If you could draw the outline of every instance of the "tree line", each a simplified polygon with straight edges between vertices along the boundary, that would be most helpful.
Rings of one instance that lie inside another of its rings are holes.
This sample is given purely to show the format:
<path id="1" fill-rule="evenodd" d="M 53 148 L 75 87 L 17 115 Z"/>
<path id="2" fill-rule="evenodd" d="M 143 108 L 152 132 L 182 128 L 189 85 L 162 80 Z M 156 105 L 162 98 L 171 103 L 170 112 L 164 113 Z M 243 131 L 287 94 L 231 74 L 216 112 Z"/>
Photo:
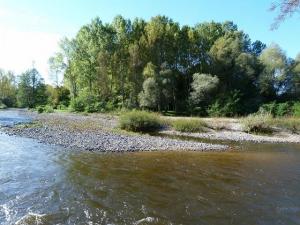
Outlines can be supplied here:
<path id="1" fill-rule="evenodd" d="M 89 24 L 84 25 L 73 39 L 63 39 L 60 44 L 60 51 L 49 59 L 50 70 L 55 84 L 51 91 L 49 86 L 43 89 L 43 80 L 33 80 L 27 77 L 25 72 L 14 87 L 12 93 L 17 93 L 13 99 L 24 103 L 22 90 L 25 83 L 32 88 L 26 92 L 40 97 L 26 100 L 26 104 L 18 104 L 29 108 L 40 103 L 38 99 L 43 98 L 39 91 L 46 93 L 47 99 L 43 99 L 43 104 L 51 104 L 56 108 L 62 99 L 64 105 L 68 105 L 75 110 L 92 112 L 126 108 L 130 109 L 140 108 L 158 111 L 171 111 L 188 114 L 227 116 L 244 115 L 257 111 L 262 104 L 273 102 L 297 101 L 300 97 L 300 54 L 294 59 L 287 57 L 285 53 L 278 45 L 274 44 L 267 46 L 259 40 L 252 41 L 247 33 L 241 30 L 232 22 L 210 22 L 200 23 L 194 26 L 181 26 L 166 16 L 156 16 L 147 21 L 140 19 L 129 20 L 117 15 L 111 23 L 104 23 L 98 18 L 93 19 Z M 59 84 L 58 78 L 61 73 L 64 77 L 63 86 Z M 0 81 L 0 91 L 4 82 Z M 32 70 L 26 72 L 32 74 Z M 5 97 L 1 96 L 2 102 Z"/>

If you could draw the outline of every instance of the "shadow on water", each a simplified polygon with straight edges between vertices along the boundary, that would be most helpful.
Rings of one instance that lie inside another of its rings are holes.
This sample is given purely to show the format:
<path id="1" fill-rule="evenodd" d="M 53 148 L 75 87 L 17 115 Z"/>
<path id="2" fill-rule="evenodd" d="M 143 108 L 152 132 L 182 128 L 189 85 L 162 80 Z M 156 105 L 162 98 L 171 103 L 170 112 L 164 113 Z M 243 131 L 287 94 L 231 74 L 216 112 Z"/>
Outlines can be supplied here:
<path id="1" fill-rule="evenodd" d="M 272 225 L 281 224 L 300 224 L 300 145 L 274 144 L 240 144 L 238 148 L 244 151 L 218 152 L 214 153 L 204 152 L 145 152 L 114 154 L 110 154 L 76 151 L 39 143 L 35 140 L 17 137 L 11 137 L 0 133 L 0 224 L 6 225 L 15 224 L 23 225 L 32 224 L 132 224 L 189 224 L 193 225 L 204 224 L 268 224 Z"/>

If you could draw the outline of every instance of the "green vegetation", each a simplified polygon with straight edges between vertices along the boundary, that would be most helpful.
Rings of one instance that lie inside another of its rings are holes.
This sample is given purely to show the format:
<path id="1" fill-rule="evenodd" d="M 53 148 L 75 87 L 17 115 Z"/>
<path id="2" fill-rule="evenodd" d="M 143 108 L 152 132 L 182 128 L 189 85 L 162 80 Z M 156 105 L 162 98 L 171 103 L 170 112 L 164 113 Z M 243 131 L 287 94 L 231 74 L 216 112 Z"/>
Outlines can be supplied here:
<path id="1" fill-rule="evenodd" d="M 289 102 L 280 103 L 272 102 L 267 104 L 263 104 L 260 108 L 259 111 L 271 114 L 274 117 L 292 117 L 290 116 L 299 117 L 300 115 L 300 102 L 296 102 L 288 101 Z"/>
<path id="2" fill-rule="evenodd" d="M 205 127 L 207 127 L 207 124 L 203 121 L 200 119 L 176 119 L 171 122 L 171 126 L 177 131 L 182 132 L 201 132 L 205 131 Z"/>
<path id="3" fill-rule="evenodd" d="M 284 129 L 293 133 L 299 133 L 300 131 L 300 118 L 291 118 L 285 117 L 287 118 L 273 118 L 270 122 L 274 127 L 278 127 L 279 128 Z"/>
<path id="4" fill-rule="evenodd" d="M 273 118 L 272 117 L 270 114 L 259 113 L 257 114 L 252 114 L 242 119 L 243 130 L 246 132 L 251 133 L 260 133 L 269 134 L 273 132 L 272 124 L 271 123 Z"/>
<path id="5" fill-rule="evenodd" d="M 38 71 L 34 67 L 19 76 L 0 70 L 0 101 L 8 107 L 14 106 L 35 108 L 41 105 L 48 105 L 55 109 L 64 110 L 68 109 L 78 112 L 103 112 L 119 110 L 145 109 L 164 113 L 172 111 L 176 115 L 217 116 L 235 117 L 248 115 L 256 112 L 260 109 L 275 116 L 299 116 L 299 103 L 293 101 L 300 99 L 300 55 L 293 59 L 287 57 L 285 53 L 278 45 L 274 44 L 267 46 L 259 40 L 251 40 L 249 36 L 232 22 L 207 22 L 198 24 L 194 26 L 181 26 L 166 16 L 156 16 L 147 21 L 140 19 L 129 20 L 117 15 L 111 23 L 104 23 L 98 18 L 93 19 L 90 23 L 83 26 L 73 39 L 63 39 L 60 44 L 60 50 L 49 59 L 49 68 L 54 86 L 46 85 Z M 58 78 L 63 75 L 63 83 Z"/>
<path id="6" fill-rule="evenodd" d="M 4 109 L 8 107 L 0 101 L 0 109 Z"/>
<path id="7" fill-rule="evenodd" d="M 300 117 L 300 102 L 296 102 L 295 104 L 294 102 L 293 109 L 293 116 L 298 117 Z"/>
<path id="8" fill-rule="evenodd" d="M 125 113 L 124 114 L 120 116 L 119 121 L 120 128 L 128 131 L 139 132 L 154 132 L 159 130 L 163 125 L 163 123 L 158 114 L 145 111 L 133 111 Z"/>

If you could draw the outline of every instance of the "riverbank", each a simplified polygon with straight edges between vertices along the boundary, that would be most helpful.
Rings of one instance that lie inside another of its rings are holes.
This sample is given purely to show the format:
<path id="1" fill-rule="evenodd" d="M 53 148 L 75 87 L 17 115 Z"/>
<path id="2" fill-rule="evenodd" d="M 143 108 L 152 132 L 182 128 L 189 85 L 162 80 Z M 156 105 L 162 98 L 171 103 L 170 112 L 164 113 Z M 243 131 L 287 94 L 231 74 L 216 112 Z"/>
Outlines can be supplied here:
<path id="1" fill-rule="evenodd" d="M 60 112 L 40 114 L 26 110 L 16 111 L 27 118 L 31 118 L 33 122 L 2 128 L 7 134 L 33 138 L 45 143 L 61 145 L 68 148 L 73 148 L 93 151 L 114 152 L 150 151 L 181 150 L 206 151 L 223 151 L 229 149 L 229 146 L 216 144 L 204 143 L 200 143 L 201 139 L 206 139 L 206 142 L 213 141 L 253 142 L 260 143 L 265 142 L 272 143 L 300 143 L 300 135 L 277 129 L 272 135 L 258 135 L 246 133 L 242 131 L 242 126 L 239 119 L 217 118 L 219 119 L 209 118 L 204 118 L 205 123 L 209 126 L 205 131 L 195 133 L 179 132 L 167 127 L 155 136 L 145 134 L 124 132 L 118 129 L 118 116 L 107 114 L 80 114 Z M 180 140 L 187 137 L 199 139 L 199 141 Z M 179 119 L 172 117 L 164 117 L 164 119 L 171 120 Z M 12 112 L 16 113 L 14 109 Z"/>
<path id="2" fill-rule="evenodd" d="M 147 135 L 129 133 L 120 131 L 116 129 L 117 125 L 117 117 L 103 114 L 94 114 L 86 116 L 81 114 L 65 113 L 39 114 L 28 111 L 21 111 L 20 113 L 24 114 L 28 117 L 32 118 L 33 123 L 23 124 L 2 128 L 7 134 L 33 138 L 45 143 L 60 145 L 69 148 L 73 148 L 92 151 L 113 152 L 153 151 L 161 150 L 162 151 L 181 150 L 204 151 L 223 151 L 228 149 L 229 147 L 225 145 L 219 145 L 188 141 L 175 140 L 170 138 L 158 137 Z"/>
<path id="3" fill-rule="evenodd" d="M 299 133 L 294 133 L 286 129 L 281 128 L 276 126 L 272 127 L 273 131 L 271 134 L 258 134 L 248 133 L 243 131 L 243 127 L 241 119 L 233 118 L 201 118 L 207 125 L 205 132 L 187 133 L 189 132 L 179 132 L 172 129 L 167 129 L 160 132 L 160 134 L 169 136 L 184 137 L 196 138 L 200 140 L 203 139 L 217 141 L 224 141 L 243 142 L 266 143 L 300 143 L 300 137 Z M 189 119 L 186 117 L 176 118 L 172 117 L 166 117 L 170 120 L 183 119 Z"/>

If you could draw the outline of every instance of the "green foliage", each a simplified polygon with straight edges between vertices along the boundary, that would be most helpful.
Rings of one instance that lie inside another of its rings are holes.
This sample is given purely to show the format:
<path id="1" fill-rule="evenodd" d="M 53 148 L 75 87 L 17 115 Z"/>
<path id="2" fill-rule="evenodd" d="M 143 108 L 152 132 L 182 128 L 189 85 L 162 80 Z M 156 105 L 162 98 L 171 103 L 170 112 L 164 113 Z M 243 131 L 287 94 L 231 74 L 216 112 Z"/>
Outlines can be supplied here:
<path id="1" fill-rule="evenodd" d="M 163 125 L 163 123 L 159 117 L 159 115 L 155 113 L 151 113 L 146 111 L 132 111 L 130 112 L 124 113 L 124 114 L 120 116 L 119 121 L 120 128 L 128 131 L 139 132 L 154 132 L 159 130 Z"/>
<path id="2" fill-rule="evenodd" d="M 275 97 L 284 91 L 285 83 L 287 79 L 287 59 L 285 54 L 281 48 L 277 44 L 273 44 L 265 49 L 259 57 L 260 61 L 264 67 L 259 77 L 258 81 L 260 89 L 260 94 L 264 97 L 268 99 L 277 98 Z"/>
<path id="3" fill-rule="evenodd" d="M 3 103 L 0 101 L 0 109 L 4 109 L 8 107 Z"/>
<path id="4" fill-rule="evenodd" d="M 7 107 L 11 107 L 16 106 L 16 93 L 17 89 L 15 81 L 16 80 L 15 75 L 11 72 L 6 72 L 0 69 L 0 102 L 2 102 L 2 106 L 3 108 L 5 104 Z"/>
<path id="5" fill-rule="evenodd" d="M 49 113 L 53 113 L 54 111 L 53 107 L 49 105 L 46 105 L 44 108 L 44 112 Z"/>
<path id="6" fill-rule="evenodd" d="M 60 50 L 54 56 L 49 59 L 49 70 L 56 87 L 45 85 L 41 76 L 35 69 L 31 69 L 21 75 L 19 79 L 15 79 L 14 74 L 0 70 L 0 101 L 9 107 L 17 106 L 34 108 L 40 105 L 51 105 L 54 109 L 67 107 L 72 99 L 70 108 L 75 111 L 97 112 L 112 111 L 123 109 L 145 108 L 156 111 L 173 111 L 178 115 L 182 113 L 216 116 L 240 116 L 255 112 L 262 104 L 274 101 L 281 102 L 298 100 L 300 96 L 300 55 L 294 59 L 288 59 L 284 51 L 277 45 L 273 44 L 267 47 L 260 41 L 252 42 L 249 36 L 241 30 L 232 22 L 217 23 L 213 22 L 200 23 L 194 26 L 182 26 L 165 16 L 156 16 L 147 21 L 141 19 L 129 20 L 117 15 L 111 23 L 103 23 L 98 17 L 81 27 L 73 39 L 63 39 L 60 44 Z M 276 108 L 266 111 L 271 113 L 275 116 L 299 115 L 298 111 L 292 108 L 292 104 L 276 104 Z M 59 78 L 62 73 L 64 86 L 60 86 L 61 82 Z"/>
<path id="7" fill-rule="evenodd" d="M 48 97 L 46 93 L 46 87 L 44 83 L 44 81 L 39 73 L 36 69 L 32 69 L 27 71 L 20 76 L 20 81 L 18 85 L 18 91 L 17 95 L 18 101 L 18 105 L 21 107 L 26 107 L 33 108 L 39 105 L 46 105 L 47 103 L 47 99 Z"/>
<path id="8" fill-rule="evenodd" d="M 288 115 L 292 112 L 290 111 L 291 109 L 291 105 L 287 102 L 283 103 L 279 103 L 277 106 L 276 112 L 276 116 L 282 116 L 280 117 Z"/>
<path id="9" fill-rule="evenodd" d="M 273 132 L 273 129 L 271 125 L 272 119 L 273 119 L 271 114 L 261 113 L 257 113 L 259 114 L 252 114 L 242 119 L 243 130 L 246 132 L 251 133 L 261 133 L 268 134 Z"/>
<path id="10" fill-rule="evenodd" d="M 228 94 L 228 95 L 221 98 L 219 98 L 208 108 L 207 112 L 209 116 L 216 117 L 231 117 L 236 115 L 240 115 L 242 112 L 240 101 L 240 92 L 236 90 L 233 91 Z"/>
<path id="11" fill-rule="evenodd" d="M 210 117 L 219 117 L 224 116 L 223 107 L 221 107 L 221 105 L 218 99 L 207 109 L 207 112 Z"/>
<path id="12" fill-rule="evenodd" d="M 190 99 L 193 105 L 196 105 L 203 102 L 207 101 L 212 98 L 213 93 L 217 88 L 219 84 L 219 79 L 215 76 L 213 76 L 209 74 L 199 74 L 197 73 L 193 75 L 193 81 L 191 85 L 192 87 L 192 91 L 190 95 Z"/>
<path id="13" fill-rule="evenodd" d="M 39 114 L 44 112 L 44 110 L 45 110 L 43 106 L 38 106 L 37 109 L 37 111 Z"/>
<path id="14" fill-rule="evenodd" d="M 78 112 L 85 112 L 83 111 L 90 112 L 97 112 L 101 111 L 102 107 L 102 106 L 98 101 L 97 97 L 94 95 L 90 94 L 90 91 L 86 88 L 81 91 L 77 97 L 72 99 L 70 103 L 71 110 Z"/>
<path id="15" fill-rule="evenodd" d="M 62 86 L 60 87 L 53 87 L 47 84 L 48 105 L 49 104 L 54 108 L 56 109 L 59 106 L 57 105 L 61 105 L 68 106 L 70 101 L 70 91 L 66 88 Z"/>
<path id="16" fill-rule="evenodd" d="M 300 117 L 300 102 L 295 102 L 293 106 L 293 116 L 298 117 Z"/>
<path id="17" fill-rule="evenodd" d="M 143 90 L 139 95 L 139 102 L 141 107 L 145 107 L 151 109 L 157 109 L 159 102 L 159 88 L 157 83 L 154 78 L 150 77 L 148 79 L 147 78 L 143 84 Z"/>
<path id="18" fill-rule="evenodd" d="M 205 122 L 200 119 L 175 119 L 175 120 L 171 122 L 171 126 L 177 131 L 182 132 L 201 132 L 205 131 L 205 127 L 208 125 Z"/>
<path id="19" fill-rule="evenodd" d="M 261 112 L 265 112 L 270 114 L 274 117 L 275 117 L 291 116 L 295 114 L 295 110 L 297 110 L 297 106 L 298 104 L 296 101 L 295 103 L 291 102 L 286 102 L 282 103 L 270 102 L 272 103 L 264 104 L 262 105 L 259 110 Z"/>
<path id="20" fill-rule="evenodd" d="M 85 106 L 86 108 L 84 100 L 80 98 L 73 98 L 72 100 L 71 98 L 70 104 L 70 108 L 72 111 L 79 112 L 84 112 L 85 110 Z"/>

